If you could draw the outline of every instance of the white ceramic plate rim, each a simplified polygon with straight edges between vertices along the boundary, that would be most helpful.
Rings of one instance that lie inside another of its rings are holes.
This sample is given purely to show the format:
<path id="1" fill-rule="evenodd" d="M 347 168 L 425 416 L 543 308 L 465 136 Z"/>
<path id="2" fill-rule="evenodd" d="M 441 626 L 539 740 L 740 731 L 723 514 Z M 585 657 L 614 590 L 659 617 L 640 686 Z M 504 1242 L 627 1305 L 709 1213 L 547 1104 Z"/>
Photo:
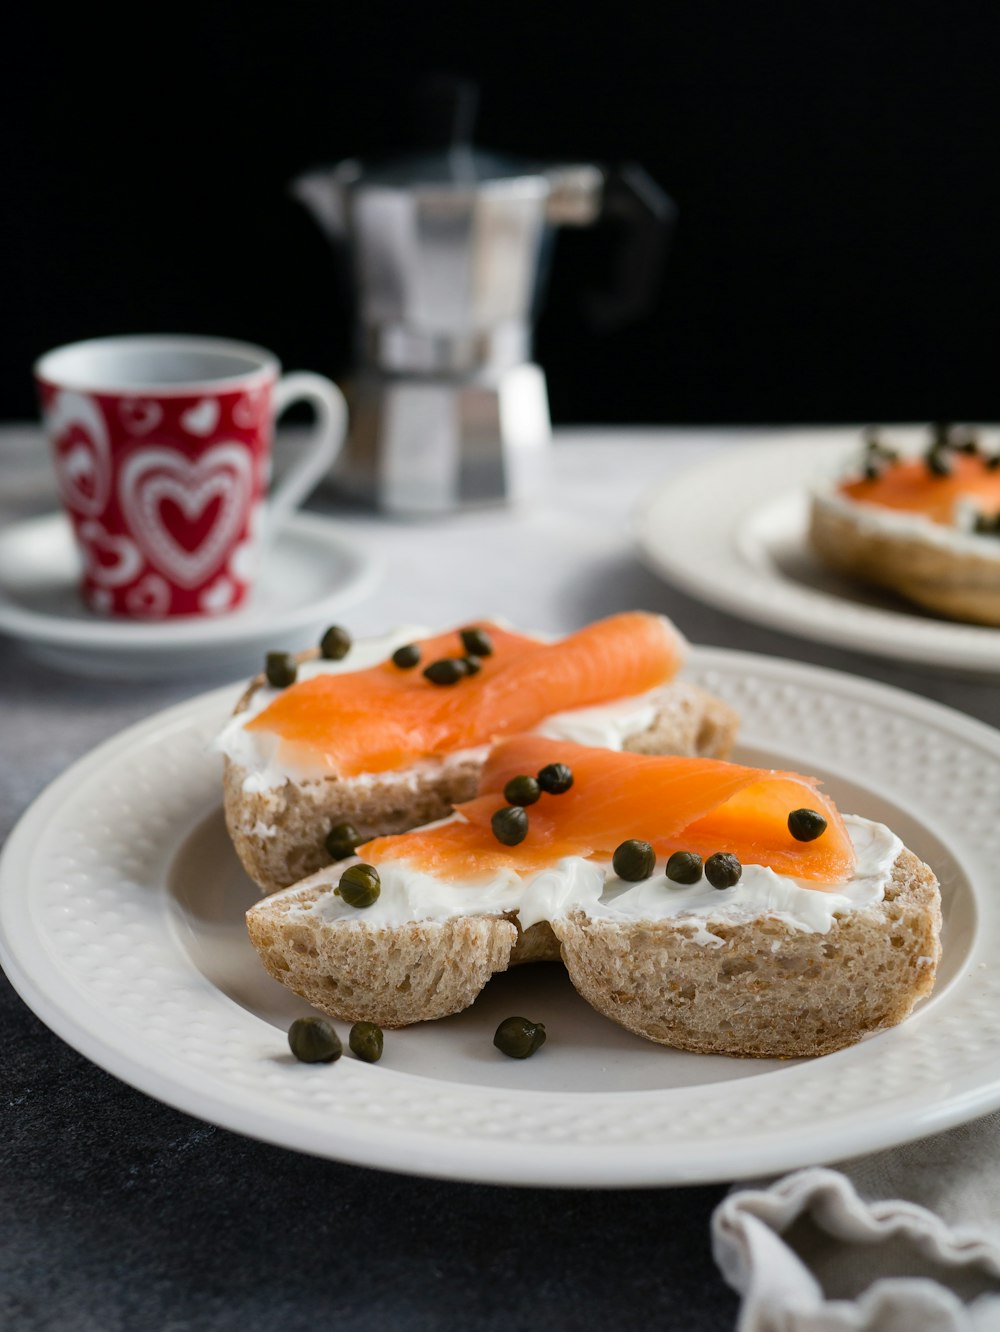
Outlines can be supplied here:
<path id="1" fill-rule="evenodd" d="M 650 569 L 700 600 L 742 618 L 812 640 L 909 662 L 968 671 L 1000 673 L 1000 629 L 935 619 L 850 601 L 833 593 L 800 585 L 772 568 L 749 561 L 740 546 L 740 535 L 757 511 L 795 493 L 805 496 L 812 485 L 831 475 L 850 457 L 857 432 L 837 432 L 751 443 L 724 451 L 671 477 L 639 506 L 634 523 L 634 537 L 641 557 Z"/>
<path id="2" fill-rule="evenodd" d="M 62 617 L 39 613 L 17 604 L 0 586 L 0 632 L 34 643 L 76 649 L 114 651 L 138 655 L 155 654 L 166 648 L 232 646 L 259 641 L 264 628 L 252 605 L 233 616 L 180 619 L 156 623 Z M 338 553 L 348 572 L 325 597 L 268 615 L 266 634 L 276 642 L 300 628 L 322 620 L 327 612 L 369 594 L 380 577 L 379 561 L 336 530 L 336 520 L 312 513 L 292 513 L 275 539 L 298 537 L 322 543 Z M 57 513 L 10 524 L 5 535 L 22 526 L 63 517 Z"/>
<path id="3" fill-rule="evenodd" d="M 878 1038 L 878 1051 L 854 1065 L 844 1062 L 851 1051 L 738 1081 L 651 1091 L 551 1093 L 439 1082 L 343 1060 L 332 1083 L 347 1100 L 345 1114 L 320 1119 L 309 1106 L 256 1093 L 218 1067 L 198 1068 L 134 1035 L 63 971 L 53 945 L 32 916 L 32 897 L 42 886 L 35 860 L 48 837 L 57 838 L 63 801 L 91 781 L 107 792 L 108 818 L 118 816 L 112 789 L 115 766 L 176 732 L 225 716 L 235 693 L 229 686 L 167 710 L 106 742 L 65 772 L 31 806 L 11 836 L 0 864 L 0 960 L 20 995 L 51 1029 L 95 1063 L 154 1097 L 204 1120 L 289 1148 L 360 1164 L 448 1178 L 523 1185 L 643 1186 L 729 1180 L 872 1151 L 961 1123 L 1000 1105 L 1000 972 L 981 959 L 995 957 L 1000 941 L 1000 912 L 987 893 L 977 904 L 981 926 L 968 965 L 939 1003 Z M 762 679 L 794 697 L 796 686 L 818 689 L 896 724 L 934 733 L 949 749 L 972 756 L 995 781 L 1000 780 L 1000 734 L 955 712 L 886 686 L 750 654 L 701 648 L 691 662 L 700 678 Z M 177 978 L 213 989 L 174 940 L 173 972 L 161 981 L 172 996 Z M 273 1050 L 274 1028 L 229 1002 L 225 1021 L 261 1029 L 261 1049 Z M 1000 853 L 1000 832 L 990 828 L 977 852 L 979 881 L 986 879 L 992 855 Z M 403 1115 L 378 1121 L 383 1108 L 365 1079 L 378 1072 L 378 1096 L 406 1108 Z M 465 1133 L 439 1120 L 443 1112 L 483 1124 L 481 1131 Z M 946 811 L 932 831 L 953 843 L 961 834 Z M 755 1098 L 785 1122 L 750 1121 Z M 623 1122 L 630 1132 L 612 1142 L 598 1136 Z M 946 1079 L 937 1067 L 947 1057 L 959 1062 Z M 875 1086 L 883 1069 L 889 1069 L 885 1095 Z M 536 1141 L 529 1129 L 533 1120 L 545 1128 Z"/>

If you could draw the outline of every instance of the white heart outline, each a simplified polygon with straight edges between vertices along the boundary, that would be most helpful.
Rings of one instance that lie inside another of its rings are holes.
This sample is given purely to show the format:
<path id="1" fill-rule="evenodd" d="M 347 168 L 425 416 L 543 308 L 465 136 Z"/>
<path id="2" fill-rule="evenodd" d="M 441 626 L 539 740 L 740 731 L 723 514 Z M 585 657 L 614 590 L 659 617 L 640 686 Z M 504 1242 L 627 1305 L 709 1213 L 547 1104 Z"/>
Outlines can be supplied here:
<path id="1" fill-rule="evenodd" d="M 221 409 L 218 399 L 210 398 L 203 398 L 191 407 L 187 408 L 180 416 L 180 424 L 186 432 L 199 438 L 207 438 L 217 426 L 221 415 Z"/>
<path id="2" fill-rule="evenodd" d="M 133 398 L 124 398 L 118 402 L 118 415 L 126 431 L 132 435 L 144 436 L 161 423 L 163 414 L 160 404 L 149 399 Z"/>
<path id="3" fill-rule="evenodd" d="M 83 550 L 86 572 L 93 581 L 107 588 L 124 586 L 135 578 L 143 568 L 143 558 L 135 542 L 127 536 L 110 534 L 97 522 L 89 520 L 79 527 L 79 537 Z M 95 556 L 97 547 L 115 553 L 115 563 L 110 565 L 100 563 Z"/>
<path id="4" fill-rule="evenodd" d="M 134 616 L 146 618 L 163 618 L 170 608 L 171 590 L 166 580 L 156 573 L 148 573 L 126 593 L 126 607 Z"/>
<path id="5" fill-rule="evenodd" d="M 242 428 L 249 429 L 258 425 L 264 404 L 265 389 L 249 390 L 240 397 L 232 408 L 232 417 L 234 424 Z"/>
<path id="6" fill-rule="evenodd" d="M 166 448 L 145 448 L 133 454 L 121 467 L 118 484 L 118 497 L 136 542 L 152 563 L 185 589 L 197 586 L 224 561 L 245 520 L 252 487 L 250 455 L 244 446 L 234 443 L 217 444 L 191 462 L 177 451 Z M 159 505 L 167 497 L 179 506 L 188 518 L 198 514 L 217 494 L 221 499 L 220 510 L 204 542 L 194 551 L 186 551 L 171 535 L 160 518 Z"/>
<path id="7" fill-rule="evenodd" d="M 96 402 L 90 396 L 68 390 L 59 390 L 44 410 L 45 427 L 52 443 L 58 491 L 66 506 L 73 512 L 89 518 L 100 516 L 106 506 L 111 486 L 111 454 L 106 422 Z M 73 466 L 67 460 L 70 455 L 60 452 L 58 445 L 59 437 L 72 425 L 83 430 L 92 446 L 94 462 L 94 492 L 91 497 L 79 488 Z"/>

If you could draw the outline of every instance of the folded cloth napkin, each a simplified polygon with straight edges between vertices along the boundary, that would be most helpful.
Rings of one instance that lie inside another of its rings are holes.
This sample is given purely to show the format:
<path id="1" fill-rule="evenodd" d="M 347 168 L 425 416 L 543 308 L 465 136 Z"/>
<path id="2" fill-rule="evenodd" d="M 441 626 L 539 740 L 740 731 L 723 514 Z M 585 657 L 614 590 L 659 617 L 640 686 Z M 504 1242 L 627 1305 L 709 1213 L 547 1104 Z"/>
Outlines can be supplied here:
<path id="1" fill-rule="evenodd" d="M 838 1169 L 806 1168 L 780 1179 L 737 1186 L 717 1209 L 712 1220 L 714 1256 L 725 1278 L 743 1297 L 736 1332 L 1000 1332 L 1000 1112 L 936 1136 L 842 1164 Z"/>

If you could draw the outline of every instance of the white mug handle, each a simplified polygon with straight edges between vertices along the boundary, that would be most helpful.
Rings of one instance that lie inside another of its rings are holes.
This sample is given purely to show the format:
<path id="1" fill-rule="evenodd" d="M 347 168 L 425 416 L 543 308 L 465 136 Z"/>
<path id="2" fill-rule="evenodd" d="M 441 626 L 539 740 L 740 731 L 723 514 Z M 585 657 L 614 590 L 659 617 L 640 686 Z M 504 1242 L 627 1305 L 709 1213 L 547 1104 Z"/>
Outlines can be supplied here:
<path id="1" fill-rule="evenodd" d="M 290 466 L 270 493 L 267 500 L 267 536 L 272 536 L 284 523 L 292 511 L 300 506 L 331 467 L 342 448 L 347 431 L 348 412 L 345 398 L 332 382 L 320 375 L 309 372 L 296 372 L 280 377 L 272 392 L 272 417 L 274 422 L 291 403 L 301 400 L 311 403 L 316 410 L 316 420 L 309 438 L 303 445 L 302 456 Z"/>

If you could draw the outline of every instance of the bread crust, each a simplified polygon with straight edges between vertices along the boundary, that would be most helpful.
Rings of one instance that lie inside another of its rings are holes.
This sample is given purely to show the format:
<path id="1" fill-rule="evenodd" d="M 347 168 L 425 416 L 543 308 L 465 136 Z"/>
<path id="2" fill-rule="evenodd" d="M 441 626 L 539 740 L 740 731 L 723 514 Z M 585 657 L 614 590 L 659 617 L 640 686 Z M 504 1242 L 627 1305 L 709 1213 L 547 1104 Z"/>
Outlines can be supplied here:
<path id="1" fill-rule="evenodd" d="M 371 1020 L 389 1028 L 448 1015 L 470 1005 L 492 974 L 516 963 L 561 955 L 576 990 L 599 1012 L 650 1041 L 692 1051 L 749 1057 L 791 1058 L 826 1054 L 903 1020 L 931 989 L 940 952 L 940 899 L 934 873 L 906 849 L 894 864 L 884 900 L 875 906 L 839 913 L 827 934 L 799 931 L 768 914 L 737 925 L 722 920 L 621 922 L 590 918 L 580 912 L 521 931 L 505 916 L 460 916 L 443 923 L 413 922 L 394 927 L 371 927 L 362 920 L 326 923 L 300 912 L 329 888 L 330 875 L 256 904 L 247 915 L 250 936 L 270 974 L 326 1014 L 342 1020 Z M 693 941 L 699 924 L 721 939 L 717 947 Z"/>
<path id="2" fill-rule="evenodd" d="M 483 761 L 468 756 L 439 767 L 422 767 L 368 777 L 363 782 L 333 777 L 282 785 L 262 792 L 246 791 L 247 769 L 226 758 L 224 773 L 224 809 L 228 832 L 246 872 L 265 893 L 272 893 L 299 881 L 332 863 L 323 843 L 330 826 L 345 821 L 352 823 L 363 839 L 402 832 L 447 816 L 455 804 L 475 797 Z M 693 684 L 677 680 L 661 689 L 656 717 L 648 729 L 626 740 L 625 749 L 640 753 L 668 753 L 723 758 L 731 752 L 740 718 L 727 704 Z M 258 677 L 241 699 L 236 712 L 243 710 L 264 677 Z"/>
<path id="3" fill-rule="evenodd" d="M 809 533 L 810 543 L 823 562 L 836 571 L 895 592 L 914 603 L 952 619 L 995 626 L 1000 625 L 1000 557 L 948 549 L 930 539 L 924 540 L 911 532 L 899 533 L 873 529 L 864 519 L 863 505 L 855 506 L 863 511 L 855 515 L 848 504 L 832 504 L 820 495 L 812 500 Z"/>

